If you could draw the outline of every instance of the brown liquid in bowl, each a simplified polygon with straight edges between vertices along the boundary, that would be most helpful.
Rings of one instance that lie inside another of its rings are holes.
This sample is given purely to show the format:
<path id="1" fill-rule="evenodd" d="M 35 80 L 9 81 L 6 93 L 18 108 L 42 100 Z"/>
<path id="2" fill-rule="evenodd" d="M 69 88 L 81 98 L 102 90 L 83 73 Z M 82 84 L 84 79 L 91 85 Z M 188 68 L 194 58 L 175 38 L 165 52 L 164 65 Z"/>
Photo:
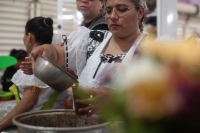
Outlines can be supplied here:
<path id="1" fill-rule="evenodd" d="M 21 123 L 33 126 L 50 127 L 79 127 L 90 126 L 100 124 L 102 123 L 100 119 L 98 117 L 94 117 L 80 116 L 75 114 L 75 112 L 71 111 L 73 112 L 51 112 L 45 113 L 33 114 L 21 117 L 20 117 L 16 120 Z"/>

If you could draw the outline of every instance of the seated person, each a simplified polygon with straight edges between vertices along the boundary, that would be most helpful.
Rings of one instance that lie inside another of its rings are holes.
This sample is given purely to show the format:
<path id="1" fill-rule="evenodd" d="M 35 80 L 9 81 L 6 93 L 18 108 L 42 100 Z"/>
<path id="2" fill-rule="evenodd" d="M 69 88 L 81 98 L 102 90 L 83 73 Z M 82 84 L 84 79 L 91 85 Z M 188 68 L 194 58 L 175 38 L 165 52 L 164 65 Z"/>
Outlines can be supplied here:
<path id="1" fill-rule="evenodd" d="M 15 74 L 11 80 L 14 84 L 10 88 L 11 91 L 15 94 L 17 105 L 13 108 L 11 112 L 6 115 L 0 122 L 0 131 L 9 126 L 12 125 L 12 121 L 11 121 L 13 117 L 19 114 L 30 111 L 34 111 L 48 109 L 63 109 L 62 103 L 66 97 L 67 93 L 66 91 L 59 93 L 38 79 L 32 74 L 33 75 L 28 75 L 24 74 L 22 70 L 20 68 Z M 42 45 L 46 43 L 51 44 L 52 40 L 53 32 L 53 20 L 50 18 L 38 17 L 34 17 L 36 18 L 31 19 L 26 23 L 24 36 L 23 40 L 27 50 L 30 53 L 32 49 L 38 46 Z"/>

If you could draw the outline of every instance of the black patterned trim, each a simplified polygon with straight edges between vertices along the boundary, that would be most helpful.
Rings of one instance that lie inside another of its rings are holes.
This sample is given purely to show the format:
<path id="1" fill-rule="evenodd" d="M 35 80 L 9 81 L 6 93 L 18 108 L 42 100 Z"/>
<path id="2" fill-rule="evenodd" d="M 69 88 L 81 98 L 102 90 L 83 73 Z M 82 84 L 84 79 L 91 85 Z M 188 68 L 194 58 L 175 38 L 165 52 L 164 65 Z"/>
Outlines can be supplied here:
<path id="1" fill-rule="evenodd" d="M 106 32 L 108 31 L 104 30 L 93 30 L 90 32 L 89 39 L 89 44 L 87 48 L 87 59 L 92 55 L 95 50 L 103 40 Z"/>
<path id="2" fill-rule="evenodd" d="M 95 71 L 94 75 L 93 76 L 94 79 L 98 71 L 100 66 L 101 66 L 102 63 L 113 63 L 118 60 L 123 60 L 125 58 L 126 54 L 117 54 L 116 56 L 110 55 L 112 54 L 108 54 L 104 55 L 102 52 L 100 55 L 100 62 L 96 70 Z"/>

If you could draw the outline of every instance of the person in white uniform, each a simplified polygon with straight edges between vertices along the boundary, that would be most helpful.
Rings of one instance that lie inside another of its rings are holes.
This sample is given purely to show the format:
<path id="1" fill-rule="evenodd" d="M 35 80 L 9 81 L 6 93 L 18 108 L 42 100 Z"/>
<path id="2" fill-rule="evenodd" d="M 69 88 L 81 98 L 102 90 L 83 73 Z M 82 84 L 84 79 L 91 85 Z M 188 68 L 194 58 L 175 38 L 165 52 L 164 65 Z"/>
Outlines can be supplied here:
<path id="1" fill-rule="evenodd" d="M 61 93 L 56 92 L 56 91 L 38 79 L 32 74 L 33 75 L 28 75 L 24 74 L 22 70 L 19 69 L 14 75 L 11 80 L 14 84 L 10 87 L 10 91 L 14 93 L 15 95 L 16 100 L 17 104 L 0 122 L 0 132 L 7 127 L 11 125 L 12 125 L 12 121 L 11 121 L 13 117 L 19 114 L 30 111 L 35 111 L 49 109 L 64 109 L 63 105 L 62 104 L 65 99 L 67 95 L 67 92 L 65 91 Z M 27 50 L 30 53 L 33 48 L 42 45 L 46 43 L 50 43 L 52 42 L 53 30 L 53 20 L 50 18 L 39 17 L 35 17 L 35 18 L 29 20 L 26 24 L 25 29 L 24 36 L 23 40 Z"/>
<path id="2" fill-rule="evenodd" d="M 48 58 L 62 67 L 64 67 L 69 70 L 73 70 L 76 75 L 78 75 L 79 86 L 86 88 L 95 96 L 92 98 L 81 100 L 76 100 L 77 103 L 94 103 L 92 101 L 99 97 L 105 96 L 109 93 L 110 89 L 108 80 L 106 80 L 106 76 L 115 76 L 119 67 L 123 64 L 129 63 L 133 59 L 140 48 L 141 42 L 145 35 L 143 32 L 143 21 L 144 15 L 146 8 L 146 0 L 106 0 L 104 8 L 101 11 L 108 25 L 109 31 L 91 31 L 83 27 L 78 28 L 76 31 L 72 32 L 68 39 L 68 40 L 64 47 L 60 44 L 54 45 L 44 45 L 36 48 L 31 52 L 35 61 L 38 53 L 39 53 Z M 88 38 L 91 46 L 91 39 L 94 45 L 99 42 L 97 41 L 103 39 L 102 43 L 96 48 L 92 54 L 88 58 L 87 53 L 89 48 L 88 45 Z M 83 111 L 93 110 L 95 105 L 91 104 L 91 105 L 85 108 L 78 109 L 80 112 Z"/>

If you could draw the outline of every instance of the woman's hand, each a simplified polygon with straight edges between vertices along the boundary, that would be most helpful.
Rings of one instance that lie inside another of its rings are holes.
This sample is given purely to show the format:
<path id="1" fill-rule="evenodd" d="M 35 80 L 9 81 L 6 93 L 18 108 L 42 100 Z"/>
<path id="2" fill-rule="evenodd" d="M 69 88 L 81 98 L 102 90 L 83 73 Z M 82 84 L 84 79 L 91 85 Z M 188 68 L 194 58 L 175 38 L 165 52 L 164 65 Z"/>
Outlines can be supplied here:
<path id="1" fill-rule="evenodd" d="M 79 112 L 90 111 L 88 114 L 88 116 L 94 115 L 93 114 L 98 112 L 103 106 L 105 106 L 106 103 L 110 103 L 110 95 L 112 90 L 108 88 L 103 87 L 101 88 L 97 88 L 87 89 L 83 89 L 81 90 L 86 92 L 84 93 L 88 93 L 92 95 L 93 97 L 86 99 L 77 99 L 76 98 L 75 103 L 84 104 L 91 104 L 85 108 L 81 108 L 78 110 Z M 79 89 L 81 89 L 80 87 Z"/>
<path id="2" fill-rule="evenodd" d="M 20 64 L 20 68 L 25 74 L 29 75 L 33 74 L 32 65 L 31 57 L 25 57 L 25 61 L 24 61 Z"/>

